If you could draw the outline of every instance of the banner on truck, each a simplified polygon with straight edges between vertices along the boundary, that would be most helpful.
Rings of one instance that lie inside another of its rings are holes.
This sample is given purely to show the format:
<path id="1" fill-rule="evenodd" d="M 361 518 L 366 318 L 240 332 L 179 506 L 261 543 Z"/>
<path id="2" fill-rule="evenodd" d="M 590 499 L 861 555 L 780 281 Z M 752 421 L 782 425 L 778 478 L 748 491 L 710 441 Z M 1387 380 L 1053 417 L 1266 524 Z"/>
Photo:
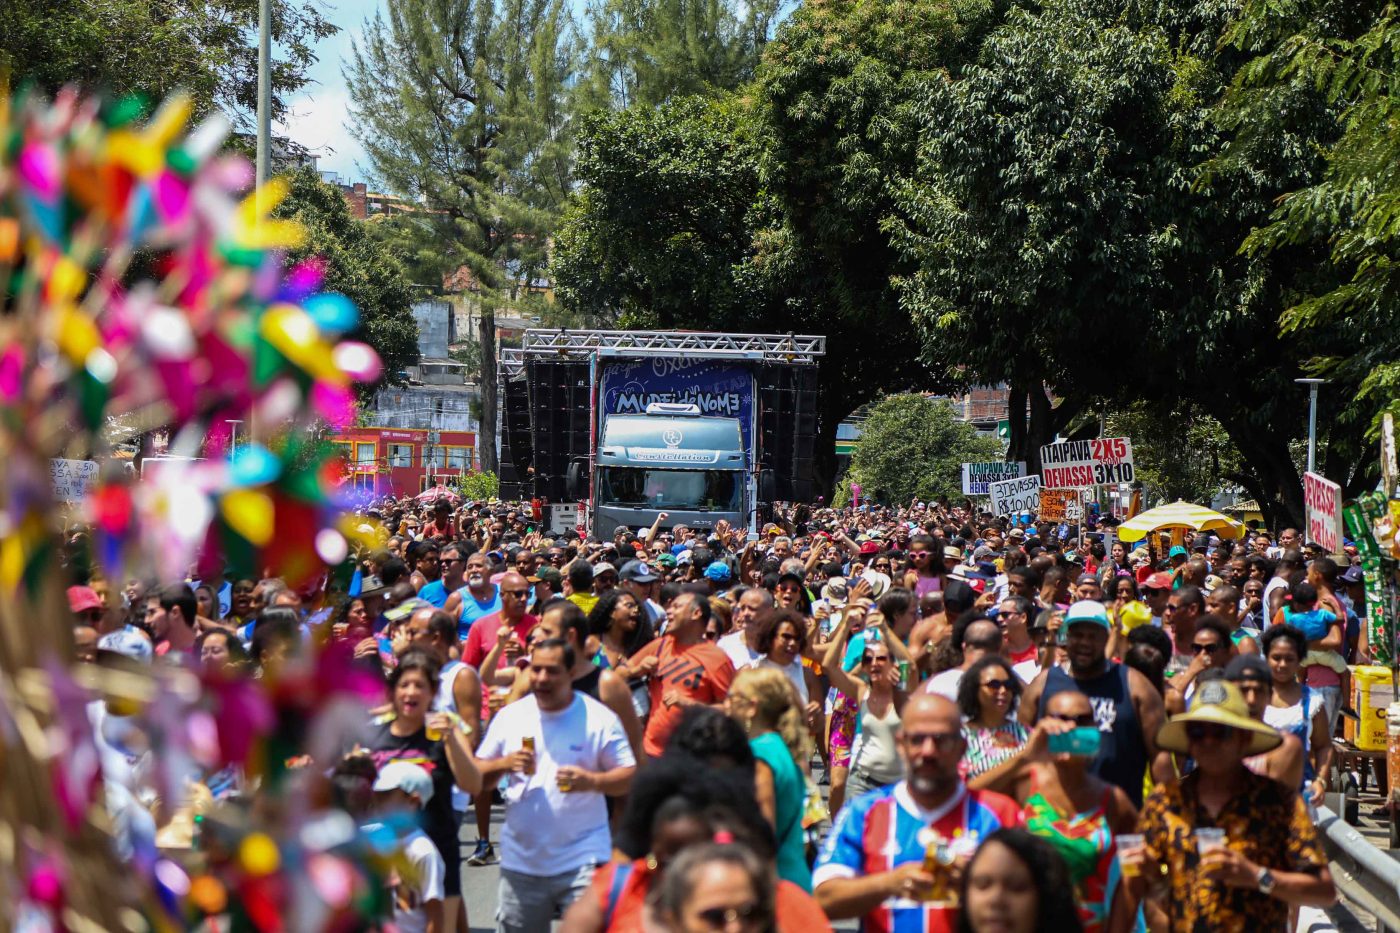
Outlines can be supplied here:
<path id="1" fill-rule="evenodd" d="M 1083 514 L 1078 508 L 1080 500 L 1078 491 L 1069 489 L 1041 489 L 1039 497 L 1039 520 L 1050 522 L 1077 521 Z"/>
<path id="2" fill-rule="evenodd" d="M 1109 484 L 1130 483 L 1135 479 L 1131 442 L 1126 436 L 1055 443 L 1041 446 L 1041 479 L 1047 488 L 1070 488 Z"/>
<path id="3" fill-rule="evenodd" d="M 645 414 L 648 404 L 657 403 L 695 404 L 705 416 L 738 418 L 742 437 L 746 451 L 753 451 L 754 377 L 749 367 L 722 360 L 655 357 L 621 361 L 604 361 L 600 408 L 604 414 Z"/>
<path id="4" fill-rule="evenodd" d="M 993 482 L 997 482 L 1024 476 L 1026 472 L 1026 462 L 983 462 L 962 464 L 962 490 L 965 495 L 989 496 L 988 485 Z"/>
<path id="5" fill-rule="evenodd" d="M 1316 542 L 1327 554 L 1342 553 L 1342 493 L 1339 485 L 1316 473 L 1308 472 L 1304 476 L 1305 515 L 1307 527 L 1305 542 Z"/>
<path id="6" fill-rule="evenodd" d="M 1041 476 L 1033 475 L 990 483 L 989 488 L 993 512 L 997 517 L 1014 515 L 1024 512 L 1038 513 L 1040 506 L 1039 498 L 1041 483 Z"/>

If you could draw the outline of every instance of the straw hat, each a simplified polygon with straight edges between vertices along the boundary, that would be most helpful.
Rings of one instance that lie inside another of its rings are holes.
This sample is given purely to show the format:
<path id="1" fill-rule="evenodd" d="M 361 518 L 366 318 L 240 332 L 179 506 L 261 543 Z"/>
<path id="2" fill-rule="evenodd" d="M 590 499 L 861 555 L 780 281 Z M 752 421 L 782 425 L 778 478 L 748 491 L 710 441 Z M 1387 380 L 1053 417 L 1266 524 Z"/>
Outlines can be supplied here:
<path id="1" fill-rule="evenodd" d="M 1246 756 L 1260 755 L 1276 748 L 1282 743 L 1282 737 L 1278 731 L 1250 716 L 1247 706 L 1237 684 L 1217 679 L 1201 684 L 1195 692 L 1189 712 L 1173 716 L 1157 733 L 1157 746 L 1170 751 L 1189 755 L 1187 725 L 1196 722 L 1216 724 L 1251 733 L 1251 741 L 1245 752 Z"/>

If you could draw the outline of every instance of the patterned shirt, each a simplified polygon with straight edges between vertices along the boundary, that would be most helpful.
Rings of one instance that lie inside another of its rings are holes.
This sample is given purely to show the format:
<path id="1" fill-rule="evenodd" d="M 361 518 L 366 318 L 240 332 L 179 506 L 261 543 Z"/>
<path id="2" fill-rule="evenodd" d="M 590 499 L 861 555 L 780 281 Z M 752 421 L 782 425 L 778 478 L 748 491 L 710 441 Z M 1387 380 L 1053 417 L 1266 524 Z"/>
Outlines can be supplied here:
<path id="1" fill-rule="evenodd" d="M 965 723 L 962 730 L 967 747 L 959 767 L 964 780 L 969 780 L 998 766 L 1016 754 L 1027 742 L 1029 733 L 1025 726 L 1015 719 L 1009 719 L 993 729 L 970 723 Z"/>
<path id="2" fill-rule="evenodd" d="M 990 791 L 969 791 L 960 785 L 956 793 L 934 811 L 923 810 L 911 796 L 904 781 L 871 792 L 847 803 L 824 842 L 813 873 L 814 889 L 833 879 L 853 878 L 890 871 L 903 864 L 923 862 L 927 844 L 922 831 L 930 827 L 943 837 L 966 845 L 961 855 L 973 852 L 979 841 L 1001 827 L 1021 825 L 1021 811 L 1010 798 Z M 876 906 L 860 920 L 862 933 L 943 933 L 957 928 L 958 909 L 942 904 L 892 897 Z"/>
<path id="3" fill-rule="evenodd" d="M 1178 783 L 1158 785 L 1145 802 L 1139 830 L 1145 837 L 1146 857 L 1167 867 L 1169 883 L 1167 911 L 1173 933 L 1236 931 L 1258 933 L 1288 930 L 1288 904 L 1254 890 L 1228 886 L 1200 873 L 1194 831 L 1197 826 L 1225 828 L 1228 846 L 1257 865 L 1275 870 L 1316 874 L 1328 864 L 1318 834 L 1299 794 L 1275 781 L 1246 771 L 1241 778 L 1242 788 L 1213 819 L 1198 803 L 1197 792 L 1201 773 L 1193 772 Z"/>

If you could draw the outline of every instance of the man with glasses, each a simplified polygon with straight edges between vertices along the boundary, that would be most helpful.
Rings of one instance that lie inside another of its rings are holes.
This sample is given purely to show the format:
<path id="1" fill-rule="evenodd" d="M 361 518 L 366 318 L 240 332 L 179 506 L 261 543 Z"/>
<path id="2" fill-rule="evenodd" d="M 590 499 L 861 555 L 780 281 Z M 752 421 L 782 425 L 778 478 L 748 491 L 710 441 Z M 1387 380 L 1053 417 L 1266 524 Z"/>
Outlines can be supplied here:
<path id="1" fill-rule="evenodd" d="M 465 561 L 462 546 L 455 544 L 449 544 L 440 549 L 438 562 L 440 569 L 440 576 L 419 589 L 418 596 L 437 608 L 444 608 L 449 596 L 465 585 Z"/>
<path id="2" fill-rule="evenodd" d="M 1122 788 L 1136 806 L 1141 806 L 1145 771 L 1157 756 L 1156 733 L 1165 718 L 1162 697 L 1143 674 L 1120 663 L 1109 660 L 1105 654 L 1112 625 L 1103 604 L 1084 600 L 1073 604 L 1066 613 L 1063 625 L 1069 668 L 1068 672 L 1055 665 L 1047 668 L 1025 689 L 1017 715 L 1029 730 L 1045 713 L 1049 699 L 1061 691 L 1079 691 L 1089 697 L 1101 735 L 1100 750 L 1090 765 L 1090 771 L 1103 780 Z"/>
<path id="3" fill-rule="evenodd" d="M 903 711 L 897 740 L 905 763 L 905 779 L 866 794 L 846 804 L 824 843 L 813 873 L 814 897 L 831 920 L 861 918 L 863 930 L 945 930 L 957 926 L 958 908 L 945 901 L 930 900 L 936 884 L 953 885 L 951 874 L 939 879 L 924 870 L 925 855 L 934 834 L 948 842 L 951 856 L 964 867 L 981 840 L 1000 828 L 1019 824 L 1019 808 L 1011 799 L 995 792 L 969 790 L 959 777 L 959 765 L 966 748 L 959 708 L 945 697 L 920 694 L 910 698 Z"/>
<path id="4" fill-rule="evenodd" d="M 1282 743 L 1277 730 L 1253 718 L 1238 686 L 1220 678 L 1201 685 L 1189 710 L 1162 726 L 1156 738 L 1163 749 L 1194 759 L 1196 770 L 1179 780 L 1159 783 L 1144 805 L 1138 830 L 1145 838 L 1143 848 L 1119 852 L 1127 887 L 1132 897 L 1161 896 L 1173 929 L 1286 931 L 1291 910 L 1301 906 L 1329 907 L 1337 897 L 1319 835 L 1297 790 L 1250 771 L 1245 760 L 1271 752 Z"/>
<path id="5" fill-rule="evenodd" d="M 1164 612 L 1164 626 L 1173 639 L 1174 655 L 1165 672 L 1169 678 L 1186 670 L 1194 658 L 1192 645 L 1197 621 L 1205 611 L 1204 596 L 1200 589 L 1192 585 L 1182 585 L 1169 595 Z"/>
<path id="6" fill-rule="evenodd" d="M 1038 647 L 1032 638 L 1029 629 L 1034 605 L 1027 597 L 1011 596 L 1002 600 L 998 607 L 996 620 L 1001 629 L 1003 642 L 1002 653 L 1015 665 L 1037 659 Z"/>

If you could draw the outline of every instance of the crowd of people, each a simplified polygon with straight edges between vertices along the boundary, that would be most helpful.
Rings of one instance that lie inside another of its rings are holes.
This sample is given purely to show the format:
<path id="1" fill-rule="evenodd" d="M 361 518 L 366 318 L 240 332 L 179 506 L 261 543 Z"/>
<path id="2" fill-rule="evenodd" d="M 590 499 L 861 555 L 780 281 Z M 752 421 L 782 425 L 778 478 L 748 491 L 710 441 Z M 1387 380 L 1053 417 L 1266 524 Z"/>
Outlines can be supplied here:
<path id="1" fill-rule="evenodd" d="M 852 917 L 866 930 L 1285 930 L 1301 906 L 1328 906 L 1336 897 L 1311 810 L 1328 784 L 1337 719 L 1346 705 L 1348 664 L 1366 656 L 1359 566 L 1307 547 L 1294 529 L 1231 541 L 1200 533 L 1167 548 L 1124 546 L 1107 522 L 1079 536 L 944 504 L 837 510 L 797 506 L 760 530 L 656 524 L 603 539 L 544 530 L 527 504 L 384 500 L 355 518 L 378 543 L 355 556 L 354 572 L 290 584 L 276 575 L 167 581 L 82 579 L 67 591 L 81 661 L 116 666 L 182 665 L 229 682 L 277 679 L 315 646 L 341 644 L 384 691 L 334 753 L 288 763 L 328 778 L 337 805 L 361 823 L 391 827 L 401 860 L 381 918 L 403 931 L 467 931 L 464 891 L 498 862 L 495 924 L 503 933 L 634 931 L 815 931 Z M 159 846 L 200 846 L 198 826 L 179 814 L 259 792 L 238 770 L 189 775 L 186 806 L 156 806 L 149 791 L 152 763 L 144 715 L 97 702 L 90 709 L 118 845 L 149 833 Z"/>

